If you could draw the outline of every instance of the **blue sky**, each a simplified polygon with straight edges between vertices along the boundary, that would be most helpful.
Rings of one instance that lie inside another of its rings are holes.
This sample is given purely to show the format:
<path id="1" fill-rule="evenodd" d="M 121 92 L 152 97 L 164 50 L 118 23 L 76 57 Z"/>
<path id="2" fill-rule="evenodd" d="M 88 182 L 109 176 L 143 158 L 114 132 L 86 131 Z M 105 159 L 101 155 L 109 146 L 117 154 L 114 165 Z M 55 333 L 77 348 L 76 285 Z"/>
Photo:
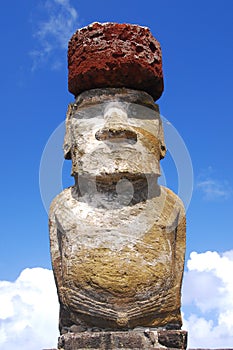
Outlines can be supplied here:
<path id="1" fill-rule="evenodd" d="M 221 330 L 227 317 L 225 311 L 231 312 L 233 320 L 233 291 L 232 270 L 233 252 L 232 227 L 233 205 L 233 164 L 232 160 L 233 140 L 232 134 L 233 126 L 232 88 L 233 76 L 233 0 L 214 1 L 158 0 L 79 1 L 75 0 L 25 0 L 13 3 L 3 0 L 0 5 L 1 47 L 0 65 L 1 75 L 1 135 L 0 142 L 2 153 L 0 181 L 1 191 L 0 280 L 11 282 L 12 293 L 21 272 L 28 268 L 42 268 L 45 274 L 51 267 L 46 213 L 40 196 L 39 169 L 43 150 L 52 133 L 64 121 L 67 105 L 74 100 L 67 88 L 67 68 L 66 53 L 68 40 L 75 30 L 95 21 L 104 22 L 112 21 L 133 23 L 148 26 L 162 46 L 165 90 L 158 102 L 161 112 L 177 131 L 184 142 L 191 157 L 194 177 L 192 198 L 187 214 L 187 244 L 185 288 L 184 309 L 186 325 L 201 325 L 196 332 L 203 330 L 212 337 L 214 329 L 218 336 L 214 343 L 219 347 L 233 345 L 233 323 L 228 321 L 229 332 Z M 176 165 L 169 153 L 162 163 L 167 186 L 178 192 L 178 177 Z M 66 160 L 63 170 L 64 187 L 73 183 L 69 177 L 70 164 Z M 210 342 L 205 344 L 204 335 L 201 345 L 193 334 L 191 346 L 211 346 Z M 9 337 L 3 321 L 10 318 L 0 314 L 0 326 Z M 214 300 L 208 309 L 202 307 L 204 298 Z M 9 350 L 13 343 L 6 340 L 1 349 Z M 191 284 L 196 286 L 197 294 L 189 293 Z M 203 285 L 204 281 L 212 286 L 212 293 Z M 58 149 L 53 161 L 61 156 Z M 199 284 L 206 293 L 200 295 Z M 223 305 L 223 297 L 230 302 Z"/>

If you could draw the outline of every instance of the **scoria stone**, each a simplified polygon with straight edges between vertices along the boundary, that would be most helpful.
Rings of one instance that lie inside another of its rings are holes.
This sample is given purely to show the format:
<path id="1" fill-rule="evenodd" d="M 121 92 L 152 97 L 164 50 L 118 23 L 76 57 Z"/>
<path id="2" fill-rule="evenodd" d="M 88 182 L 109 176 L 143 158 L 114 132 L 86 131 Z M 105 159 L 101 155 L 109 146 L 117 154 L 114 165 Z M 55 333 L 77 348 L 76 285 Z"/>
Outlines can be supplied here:
<path id="1" fill-rule="evenodd" d="M 106 23 L 102 24 L 98 23 L 94 23 L 79 30 L 72 36 L 68 46 L 68 68 L 69 72 L 68 83 L 69 91 L 76 96 L 84 91 L 96 88 L 111 87 L 123 87 L 146 91 L 156 100 L 160 97 L 163 91 L 163 80 L 161 50 L 158 42 L 152 35 L 148 28 L 135 25 L 128 24 Z"/>
<path id="2" fill-rule="evenodd" d="M 60 306 L 59 326 L 60 330 L 59 349 L 67 350 L 92 348 L 101 349 L 160 349 L 164 347 L 182 349 L 186 347 L 186 333 L 181 332 L 182 319 L 180 310 L 181 302 L 181 287 L 184 265 L 186 227 L 185 212 L 182 202 L 171 190 L 159 185 L 158 179 L 161 174 L 160 161 L 166 153 L 162 123 L 158 106 L 153 102 L 161 96 L 163 89 L 163 80 L 160 45 L 147 28 L 134 25 L 110 23 L 95 23 L 76 32 L 70 40 L 68 53 L 69 89 L 75 96 L 75 102 L 70 104 L 67 112 L 64 145 L 64 157 L 72 161 L 72 173 L 74 185 L 62 191 L 52 202 L 49 215 L 51 257 Z"/>

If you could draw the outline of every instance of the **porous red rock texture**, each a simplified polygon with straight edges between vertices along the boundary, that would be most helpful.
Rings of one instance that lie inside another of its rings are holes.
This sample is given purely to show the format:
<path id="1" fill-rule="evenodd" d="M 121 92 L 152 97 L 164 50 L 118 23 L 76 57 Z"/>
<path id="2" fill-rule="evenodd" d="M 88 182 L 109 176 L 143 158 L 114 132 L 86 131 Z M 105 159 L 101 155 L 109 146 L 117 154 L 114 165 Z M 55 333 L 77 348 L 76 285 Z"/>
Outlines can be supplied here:
<path id="1" fill-rule="evenodd" d="M 107 23 L 94 23 L 77 31 L 72 37 L 69 42 L 68 49 L 68 90 L 76 96 L 84 91 L 96 88 L 115 87 L 124 87 L 133 89 L 146 91 L 156 100 L 162 95 L 163 88 L 162 56 L 159 42 L 153 36 L 148 28 L 129 24 Z"/>

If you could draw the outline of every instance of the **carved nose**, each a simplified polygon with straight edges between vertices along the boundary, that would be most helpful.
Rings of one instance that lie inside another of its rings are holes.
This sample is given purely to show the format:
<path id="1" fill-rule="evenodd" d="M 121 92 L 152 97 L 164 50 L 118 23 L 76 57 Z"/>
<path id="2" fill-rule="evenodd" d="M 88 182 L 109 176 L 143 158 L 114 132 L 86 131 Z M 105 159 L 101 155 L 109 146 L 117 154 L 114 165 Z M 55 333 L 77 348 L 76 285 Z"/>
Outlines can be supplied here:
<path id="1" fill-rule="evenodd" d="M 104 129 L 98 130 L 95 135 L 95 138 L 100 141 L 105 141 L 107 140 L 113 142 L 119 142 L 127 140 L 128 141 L 132 144 L 136 143 L 137 141 L 137 135 L 134 131 L 130 130 L 121 129 L 105 128 Z"/>

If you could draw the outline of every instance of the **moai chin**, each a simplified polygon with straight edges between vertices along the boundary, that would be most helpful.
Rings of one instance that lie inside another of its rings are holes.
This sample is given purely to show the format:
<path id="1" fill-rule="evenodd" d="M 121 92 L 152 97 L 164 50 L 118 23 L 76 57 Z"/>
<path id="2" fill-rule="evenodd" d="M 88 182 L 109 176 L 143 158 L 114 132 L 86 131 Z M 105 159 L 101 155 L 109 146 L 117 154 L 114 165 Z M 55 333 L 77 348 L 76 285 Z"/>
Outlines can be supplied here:
<path id="1" fill-rule="evenodd" d="M 171 190 L 159 185 L 157 181 L 160 174 L 160 161 L 165 155 L 166 151 L 159 108 L 154 102 L 161 96 L 163 89 L 163 78 L 160 45 L 147 28 L 134 25 L 110 23 L 95 23 L 77 31 L 70 40 L 68 51 L 69 89 L 75 96 L 75 102 L 69 105 L 66 120 L 66 131 L 64 143 L 64 157 L 72 160 L 72 175 L 75 180 L 74 186 L 66 189 L 53 200 L 50 210 L 50 236 L 52 263 L 60 304 L 60 348 L 67 349 L 87 348 L 96 331 L 101 332 L 99 348 L 103 349 L 118 348 L 114 337 L 117 333 L 121 340 L 120 348 L 132 348 L 148 349 L 156 347 L 170 347 L 185 348 L 185 332 L 179 331 L 182 324 L 180 309 L 181 287 L 184 264 L 185 244 L 185 214 L 182 202 Z M 168 335 L 160 332 L 165 332 L 182 338 L 178 346 L 162 340 Z M 136 334 L 129 347 L 128 335 Z M 66 337 L 73 337 L 73 348 L 66 345 L 72 341 Z M 106 346 L 106 334 L 111 335 Z M 135 341 L 139 333 L 141 338 Z"/>

